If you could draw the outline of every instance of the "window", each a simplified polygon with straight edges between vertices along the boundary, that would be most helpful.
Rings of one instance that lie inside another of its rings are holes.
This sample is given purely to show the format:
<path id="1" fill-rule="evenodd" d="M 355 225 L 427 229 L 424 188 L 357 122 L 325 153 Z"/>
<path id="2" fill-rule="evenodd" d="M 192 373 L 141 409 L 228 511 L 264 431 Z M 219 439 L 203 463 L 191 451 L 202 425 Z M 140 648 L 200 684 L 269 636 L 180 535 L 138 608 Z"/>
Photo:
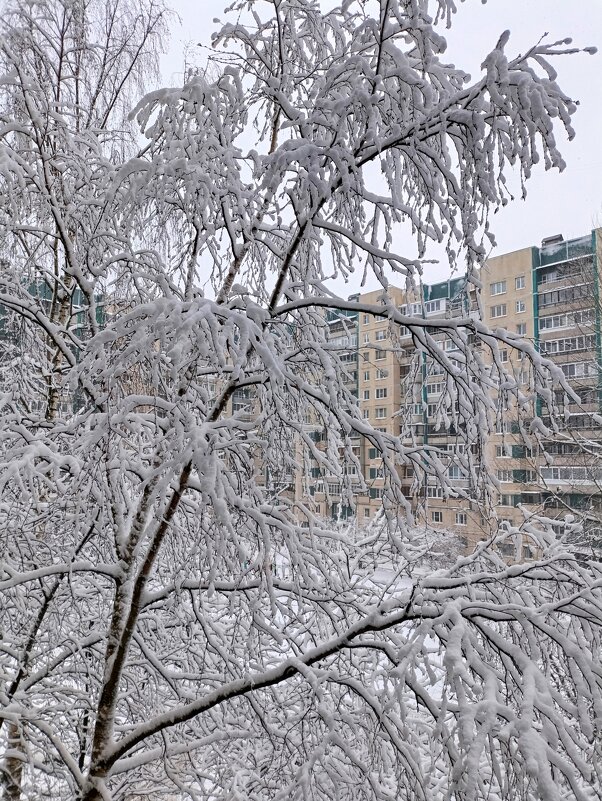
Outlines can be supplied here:
<path id="1" fill-rule="evenodd" d="M 370 410 L 366 408 L 362 410 L 362 415 L 364 419 L 368 419 L 369 418 Z"/>
<path id="2" fill-rule="evenodd" d="M 387 417 L 387 409 L 384 407 L 377 407 L 375 411 L 375 415 L 377 419 L 382 419 L 386 417 Z"/>
<path id="3" fill-rule="evenodd" d="M 501 350 L 500 351 L 500 361 L 503 362 L 508 362 L 508 351 L 507 349 L 503 349 Z"/>
<path id="4" fill-rule="evenodd" d="M 507 289 L 507 285 L 505 280 L 503 281 L 495 282 L 490 285 L 490 293 L 493 297 L 493 295 L 498 295 L 506 293 Z"/>
<path id="5" fill-rule="evenodd" d="M 376 459 L 378 456 L 378 452 L 377 448 L 373 447 L 370 447 L 368 453 L 369 459 Z"/>
<path id="6" fill-rule="evenodd" d="M 499 304 L 490 308 L 490 317 L 494 319 L 501 317 L 506 316 L 507 312 L 507 308 L 506 304 Z"/>
<path id="7" fill-rule="evenodd" d="M 500 497 L 500 506 L 510 507 L 514 507 L 517 505 L 514 501 L 515 496 L 508 494 L 502 494 Z"/>
<path id="8" fill-rule="evenodd" d="M 592 429 L 597 427 L 590 413 L 577 413 L 569 415 L 569 418 L 564 420 L 564 429 L 568 431 L 579 429 Z"/>
<path id="9" fill-rule="evenodd" d="M 376 388 L 376 392 L 375 393 L 376 399 L 382 399 L 387 397 L 387 388 L 385 387 L 378 387 L 380 388 Z"/>
<path id="10" fill-rule="evenodd" d="M 517 276 L 515 279 L 515 289 L 518 290 L 524 289 L 526 285 L 525 277 L 526 276 L 522 275 L 521 276 Z"/>
<path id="11" fill-rule="evenodd" d="M 579 378 L 592 377 L 596 376 L 598 369 L 597 365 L 593 362 L 578 362 L 576 363 L 572 363 L 559 365 L 562 371 L 567 378 Z"/>
<path id="12" fill-rule="evenodd" d="M 505 458 L 509 456 L 508 450 L 508 446 L 506 445 L 496 445 L 496 457 L 499 458 Z"/>
<path id="13" fill-rule="evenodd" d="M 519 336 L 526 336 L 527 332 L 527 324 L 525 323 L 521 323 L 517 325 L 516 329 Z"/>
<path id="14" fill-rule="evenodd" d="M 386 378 L 388 374 L 386 370 L 378 369 L 376 371 L 376 379 L 379 380 Z"/>
<path id="15" fill-rule="evenodd" d="M 370 391 L 369 389 L 365 389 L 364 391 L 363 389 L 363 400 L 365 400 L 365 401 L 370 399 Z"/>
<path id="16" fill-rule="evenodd" d="M 579 336 L 543 341 L 540 344 L 540 349 L 542 354 L 548 354 L 563 353 L 595 349 L 596 345 L 596 338 L 594 334 L 590 334 L 583 336 Z"/>
<path id="17" fill-rule="evenodd" d="M 431 512 L 431 521 L 435 523 L 442 523 L 443 521 L 443 515 L 442 511 L 438 510 Z"/>
<path id="18" fill-rule="evenodd" d="M 467 516 L 465 512 L 456 512 L 455 517 L 455 521 L 456 525 L 462 526 L 466 526 L 467 524 Z"/>
<path id="19" fill-rule="evenodd" d="M 427 486 L 427 498 L 443 498 L 443 491 L 442 487 L 436 486 Z"/>
<path id="20" fill-rule="evenodd" d="M 349 336 L 342 336 L 329 338 L 329 342 L 333 347 L 342 348 L 357 347 L 357 334 L 353 334 Z"/>
<path id="21" fill-rule="evenodd" d="M 443 450 L 447 451 L 449 453 L 466 453 L 466 447 L 465 443 L 459 443 L 455 442 L 453 443 L 449 443 L 446 445 L 441 446 Z"/>
<path id="22" fill-rule="evenodd" d="M 595 309 L 586 309 L 569 313 L 557 315 L 552 315 L 540 318 L 539 323 L 540 329 L 547 330 L 591 323 L 592 325 L 595 321 Z"/>
<path id="23" fill-rule="evenodd" d="M 369 497 L 372 499 L 382 499 L 384 494 L 384 488 L 370 488 L 369 491 Z"/>
<path id="24" fill-rule="evenodd" d="M 370 509 L 367 507 L 365 507 L 364 510 L 364 518 L 370 518 Z"/>
<path id="25" fill-rule="evenodd" d="M 382 478 L 384 477 L 384 471 L 382 467 L 369 467 L 369 478 L 373 480 L 373 479 Z"/>
<path id="26" fill-rule="evenodd" d="M 580 387 L 575 390 L 580 399 L 580 403 L 584 404 L 589 403 L 598 403 L 602 398 L 602 394 L 597 388 L 591 387 Z M 563 404 L 565 401 L 565 397 L 563 391 L 556 391 L 555 395 L 558 403 Z"/>
<path id="27" fill-rule="evenodd" d="M 376 332 L 376 341 L 383 341 L 386 339 L 387 333 L 385 330 L 379 330 L 377 331 Z"/>
<path id="28" fill-rule="evenodd" d="M 517 300 L 515 305 L 516 307 L 516 313 L 521 313 L 526 312 L 526 302 L 523 300 Z"/>
<path id="29" fill-rule="evenodd" d="M 251 413 L 251 406 L 249 400 L 245 401 L 238 401 L 234 400 L 232 403 L 232 409 L 233 413 L 238 412 Z"/>
<path id="30" fill-rule="evenodd" d="M 541 293 L 539 296 L 539 307 L 571 302 L 581 299 L 591 297 L 592 293 L 592 286 L 589 284 L 579 284 L 575 286 L 571 286 L 557 290 Z"/>
<path id="31" fill-rule="evenodd" d="M 370 336 L 369 332 L 365 332 L 363 342 L 364 340 L 364 344 L 368 344 L 370 341 Z"/>
<path id="32" fill-rule="evenodd" d="M 370 355 L 368 351 L 362 353 L 362 357 L 365 362 L 369 361 Z"/>
<path id="33" fill-rule="evenodd" d="M 512 471 L 512 480 L 516 483 L 522 484 L 527 483 L 532 483 L 536 480 L 536 476 L 533 470 L 518 469 Z"/>
<path id="34" fill-rule="evenodd" d="M 364 381 L 369 381 L 370 379 L 370 372 L 368 371 L 364 371 L 363 377 Z"/>
<path id="35" fill-rule="evenodd" d="M 382 350 L 377 350 L 375 354 L 375 359 L 378 360 L 382 360 L 386 358 L 386 351 Z"/>
<path id="36" fill-rule="evenodd" d="M 441 381 L 436 383 L 427 384 L 426 389 L 427 395 L 440 394 L 444 391 L 445 386 Z"/>
<path id="37" fill-rule="evenodd" d="M 497 477 L 499 482 L 506 483 L 512 483 L 513 479 L 513 471 L 506 469 L 501 469 L 497 471 Z"/>
<path id="38" fill-rule="evenodd" d="M 559 280 L 564 277 L 569 277 L 570 274 L 568 274 L 563 271 L 560 272 L 556 269 L 544 272 L 538 276 L 538 285 L 545 283 L 553 282 Z"/>
<path id="39" fill-rule="evenodd" d="M 365 325 L 369 324 L 370 320 L 370 315 L 368 314 L 364 314 L 363 317 L 363 324 Z"/>
<path id="40" fill-rule="evenodd" d="M 425 314 L 433 314 L 442 311 L 442 300 L 438 299 L 438 300 L 429 301 L 424 304 Z M 416 314 L 420 313 L 417 310 Z"/>
<path id="41" fill-rule="evenodd" d="M 447 473 L 449 479 L 454 480 L 458 480 L 463 478 L 464 476 L 461 469 L 458 465 L 452 465 L 448 468 Z"/>
<path id="42" fill-rule="evenodd" d="M 512 420 L 504 419 L 506 420 L 497 419 L 496 422 L 495 434 L 511 433 L 513 434 L 522 433 L 518 420 Z"/>
<path id="43" fill-rule="evenodd" d="M 541 467 L 540 472 L 541 478 L 545 480 L 560 481 L 588 481 L 592 483 L 600 479 L 602 473 L 602 469 L 591 466 L 561 466 L 557 467 Z"/>
<path id="44" fill-rule="evenodd" d="M 579 453 L 580 448 L 579 444 L 575 443 L 553 442 L 544 442 L 544 448 L 545 452 L 552 455 L 570 455 Z"/>

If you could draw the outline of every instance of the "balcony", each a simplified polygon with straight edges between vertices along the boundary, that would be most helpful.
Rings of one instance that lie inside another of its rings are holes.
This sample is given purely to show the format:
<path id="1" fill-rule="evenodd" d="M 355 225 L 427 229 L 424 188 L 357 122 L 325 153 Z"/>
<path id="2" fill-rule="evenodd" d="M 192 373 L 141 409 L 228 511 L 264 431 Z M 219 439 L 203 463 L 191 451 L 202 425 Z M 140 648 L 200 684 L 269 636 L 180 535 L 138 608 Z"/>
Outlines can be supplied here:
<path id="1" fill-rule="evenodd" d="M 575 304 L 579 306 L 590 305 L 595 297 L 595 286 L 591 283 L 584 283 L 582 279 L 580 284 L 572 281 L 565 287 L 550 289 L 545 283 L 542 290 L 538 290 L 538 301 L 540 310 Z"/>
<path id="2" fill-rule="evenodd" d="M 553 467 L 540 467 L 540 473 L 541 479 L 548 484 L 582 486 L 589 485 L 597 487 L 602 483 L 602 468 L 594 466 L 572 465 L 562 465 Z"/>
<path id="3" fill-rule="evenodd" d="M 344 475 L 343 478 L 339 475 L 336 475 L 331 473 L 327 473 L 321 477 L 329 484 L 339 483 L 343 480 L 353 485 L 361 483 L 363 479 L 361 475 L 357 473 L 353 474 L 349 473 Z"/>
<path id="4" fill-rule="evenodd" d="M 582 258 L 592 255 L 592 240 L 590 235 L 576 239 L 558 242 L 543 246 L 540 251 L 540 265 L 537 269 L 541 269 L 551 265 Z"/>

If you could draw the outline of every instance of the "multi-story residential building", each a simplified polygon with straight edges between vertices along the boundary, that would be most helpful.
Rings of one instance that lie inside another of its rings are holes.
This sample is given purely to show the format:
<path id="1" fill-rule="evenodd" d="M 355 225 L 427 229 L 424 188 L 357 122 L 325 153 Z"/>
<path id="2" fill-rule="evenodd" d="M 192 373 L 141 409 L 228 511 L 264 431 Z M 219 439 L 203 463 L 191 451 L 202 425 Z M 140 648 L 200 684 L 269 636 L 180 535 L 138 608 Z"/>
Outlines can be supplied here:
<path id="1" fill-rule="evenodd" d="M 534 514 L 563 519 L 568 512 L 576 513 L 582 520 L 586 539 L 596 547 L 602 527 L 602 473 L 599 466 L 602 449 L 602 428 L 598 416 L 602 399 L 602 358 L 600 334 L 600 255 L 602 251 L 602 229 L 581 238 L 565 242 L 561 236 L 545 239 L 541 246 L 528 248 L 489 260 L 483 279 L 483 303 L 487 322 L 532 340 L 536 350 L 558 366 L 577 397 L 572 398 L 557 390 L 555 398 L 558 430 L 545 439 L 542 448 L 530 448 L 521 433 L 514 430 L 512 423 L 493 437 L 487 457 L 500 484 L 498 516 L 519 527 Z M 522 384 L 528 385 L 530 378 L 526 362 L 518 360 L 517 354 L 508 349 L 509 364 Z M 549 410 L 540 403 L 535 411 L 547 425 L 551 422 Z M 530 554 L 526 544 L 525 557 Z"/>
<path id="2" fill-rule="evenodd" d="M 368 314 L 360 314 L 358 320 L 358 401 L 363 416 L 379 431 L 395 435 L 400 434 L 400 421 L 398 414 L 402 404 L 402 391 L 400 376 L 403 370 L 409 368 L 410 352 L 403 347 L 398 327 L 392 327 L 387 318 L 377 318 Z M 359 523 L 369 522 L 381 507 L 384 483 L 381 459 L 372 443 L 362 439 L 360 447 L 362 469 L 369 491 L 358 498 L 357 513 Z M 400 307 L 406 300 L 406 295 L 401 289 L 390 287 L 389 298 Z M 375 291 L 360 296 L 361 303 L 378 304 L 382 291 Z M 410 485 L 404 472 L 400 477 L 405 491 L 410 492 Z"/>
<path id="3" fill-rule="evenodd" d="M 410 468 L 399 468 L 402 488 L 421 519 L 433 527 L 451 530 L 464 537 L 468 546 L 506 524 L 523 529 L 534 514 L 563 519 L 568 511 L 580 514 L 591 539 L 602 539 L 602 468 L 598 466 L 602 452 L 602 428 L 598 414 L 602 397 L 601 309 L 598 253 L 602 253 L 602 229 L 582 238 L 565 242 L 562 237 L 551 237 L 538 246 L 488 259 L 480 275 L 482 287 L 479 303 L 462 276 L 422 287 L 422 297 L 391 287 L 388 296 L 403 312 L 413 316 L 453 317 L 470 315 L 481 318 L 492 328 L 499 328 L 532 342 L 535 349 L 557 365 L 580 400 L 558 392 L 553 400 L 561 421 L 559 430 L 545 438 L 544 447 L 535 446 L 521 429 L 511 407 L 479 456 L 497 486 L 491 504 L 485 512 L 480 502 L 480 490 L 463 468 L 462 449 L 468 447 L 449 420 L 443 425 L 440 399 L 445 395 L 443 368 L 417 351 L 409 331 L 367 313 L 345 318 L 344 323 L 334 313 L 330 318 L 332 340 L 342 336 L 339 329 L 344 327 L 349 360 L 355 364 L 349 374 L 357 384 L 357 399 L 362 414 L 374 427 L 449 454 L 447 481 L 459 490 L 458 497 L 445 497 L 439 479 L 430 476 L 420 488 Z M 359 526 L 371 520 L 380 508 L 384 482 L 379 455 L 371 443 L 358 437 L 355 444 L 368 491 L 357 495 L 355 511 L 337 502 L 335 485 L 327 498 L 318 485 L 314 497 L 320 513 L 335 516 L 356 515 Z M 528 393 L 532 379 L 530 361 L 502 342 L 497 349 L 497 361 Z M 451 360 L 456 344 L 443 333 L 431 331 Z M 550 409 L 538 402 L 531 413 L 550 423 Z M 365 303 L 378 303 L 381 290 L 354 297 Z M 526 534 L 523 541 L 523 557 L 529 557 L 533 551 Z"/>
<path id="4" fill-rule="evenodd" d="M 344 322 L 336 323 L 337 315 L 333 313 L 328 317 L 333 328 L 328 335 L 342 347 L 348 343 L 340 340 L 339 327 L 343 324 L 347 332 L 349 349 L 348 360 L 354 360 L 353 376 L 357 381 L 356 395 L 362 416 L 378 431 L 400 437 L 409 444 L 431 443 L 450 450 L 451 481 L 459 486 L 466 483 L 455 477 L 452 448 L 460 448 L 449 428 L 443 429 L 436 423 L 434 410 L 441 387 L 441 375 L 436 364 L 418 356 L 410 331 L 391 323 L 387 318 L 360 313 L 352 317 L 345 315 Z M 312 468 L 312 478 L 318 480 L 313 489 L 317 511 L 323 515 L 337 517 L 357 516 L 358 525 L 371 521 L 381 508 L 384 489 L 382 462 L 378 449 L 368 440 L 358 436 L 352 444 L 361 466 L 365 489 L 361 493 L 359 476 L 355 508 L 339 503 L 336 478 L 325 476 L 317 465 Z M 425 286 L 411 293 L 395 287 L 389 287 L 388 298 L 406 315 L 438 318 L 462 316 L 477 312 L 464 278 L 457 277 L 447 281 Z M 432 485 L 420 487 L 410 466 L 403 466 L 398 470 L 402 491 L 425 519 L 434 512 L 433 520 L 448 523 L 449 512 L 453 510 L 452 521 L 461 520 L 471 511 L 461 499 L 445 508 L 430 509 L 443 495 Z M 378 304 L 382 296 L 382 289 L 352 297 L 369 305 Z"/>
<path id="5" fill-rule="evenodd" d="M 10 304 L 0 303 L 0 389 L 13 392 L 27 411 L 37 414 L 69 414 L 82 407 L 84 400 L 80 390 L 73 391 L 63 382 L 61 365 L 63 358 L 51 339 L 40 335 L 40 328 L 34 333 L 34 327 L 30 323 L 38 314 L 47 318 L 49 329 L 59 324 L 69 329 L 74 336 L 83 341 L 91 337 L 89 310 L 89 301 L 79 287 L 74 287 L 71 292 L 62 296 L 63 286 L 60 282 L 53 283 L 50 279 L 40 279 L 20 286 L 21 296 L 15 305 L 20 311 L 15 314 Z M 101 328 L 112 311 L 104 295 L 98 294 L 94 296 L 95 307 L 94 311 L 96 323 Z M 80 351 L 71 341 L 68 346 L 76 359 L 80 358 Z"/>

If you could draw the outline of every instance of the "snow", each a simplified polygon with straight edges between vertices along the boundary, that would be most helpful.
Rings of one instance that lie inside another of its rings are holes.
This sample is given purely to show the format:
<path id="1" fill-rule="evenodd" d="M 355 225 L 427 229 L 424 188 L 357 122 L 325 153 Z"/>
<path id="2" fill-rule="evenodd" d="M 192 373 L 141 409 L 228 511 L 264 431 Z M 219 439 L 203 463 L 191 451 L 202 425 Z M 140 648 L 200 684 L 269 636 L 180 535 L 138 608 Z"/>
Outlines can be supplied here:
<path id="1" fill-rule="evenodd" d="M 572 397 L 563 373 L 524 340 L 485 325 L 474 312 L 455 318 L 402 314 L 385 290 L 397 279 L 417 288 L 430 242 L 444 242 L 453 264 L 467 264 L 469 287 L 477 288 L 493 213 L 505 203 L 504 173 L 514 164 L 526 179 L 537 160 L 562 170 L 558 132 L 572 133 L 573 104 L 556 84 L 547 61 L 564 47 L 539 43 L 523 57 L 505 55 L 506 34 L 484 61 L 486 75 L 474 83 L 440 59 L 445 45 L 431 18 L 451 19 L 453 0 L 391 0 L 382 16 L 377 3 L 347 2 L 327 12 L 317 3 L 234 4 L 235 16 L 214 41 L 225 59 L 181 86 L 137 96 L 154 59 L 163 21 L 158 5 L 42 2 L 7 7 L 1 24 L 0 233 L 0 321 L 14 337 L 3 340 L 0 436 L 1 764 L 21 784 L 22 796 L 114 801 L 134 795 L 196 799 L 395 799 L 502 801 L 519 787 L 529 801 L 589 799 L 599 794 L 601 694 L 599 565 L 584 563 L 531 520 L 528 530 L 544 556 L 535 563 L 507 566 L 489 541 L 461 559 L 451 538 L 417 528 L 397 470 L 409 465 L 419 481 L 433 475 L 449 495 L 473 498 L 448 477 L 453 462 L 487 494 L 494 486 L 475 456 L 512 404 L 535 441 L 550 430 L 532 410 L 562 389 Z M 441 418 L 464 433 L 464 448 L 451 454 L 377 430 L 361 417 L 341 353 L 329 343 L 325 314 L 335 310 L 367 314 L 407 328 L 418 353 L 442 376 Z M 363 437 L 382 454 L 385 488 L 381 518 L 362 533 L 319 517 L 309 495 L 311 464 L 336 480 L 347 503 L 355 497 L 353 437 Z M 327 279 L 370 270 L 383 285 L 384 303 L 361 303 L 336 296 Z M 523 393 L 500 360 L 499 346 L 518 349 L 533 366 L 533 384 Z M 406 221 L 414 227 L 420 259 L 395 252 L 396 229 Z M 443 348 L 442 332 L 455 344 L 453 355 Z"/>

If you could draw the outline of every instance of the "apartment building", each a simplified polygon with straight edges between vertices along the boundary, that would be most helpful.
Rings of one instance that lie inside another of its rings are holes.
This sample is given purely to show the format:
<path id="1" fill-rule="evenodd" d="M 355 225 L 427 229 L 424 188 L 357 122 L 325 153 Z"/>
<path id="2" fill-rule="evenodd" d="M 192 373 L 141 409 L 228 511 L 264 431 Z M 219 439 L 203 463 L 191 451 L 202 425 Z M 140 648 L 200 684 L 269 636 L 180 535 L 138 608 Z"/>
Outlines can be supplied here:
<path id="1" fill-rule="evenodd" d="M 400 468 L 400 482 L 419 519 L 434 527 L 456 532 L 469 546 L 507 525 L 526 530 L 533 514 L 562 520 L 568 512 L 581 516 L 589 541 L 602 540 L 602 428 L 598 414 L 602 397 L 599 255 L 602 251 L 602 229 L 570 242 L 554 236 L 540 244 L 489 259 L 480 274 L 482 289 L 479 303 L 462 276 L 422 287 L 421 297 L 392 287 L 388 295 L 404 314 L 426 317 L 479 316 L 492 328 L 499 328 L 532 342 L 536 350 L 558 365 L 579 400 L 557 391 L 552 401 L 561 427 L 545 439 L 544 448 L 534 446 L 511 408 L 500 421 L 482 454 L 473 454 L 493 476 L 497 489 L 485 510 L 482 504 L 481 490 L 463 467 L 464 436 L 446 417 L 440 402 L 446 391 L 441 367 L 416 351 L 410 332 L 369 314 L 346 316 L 344 324 L 331 313 L 332 337 L 344 334 L 361 414 L 377 428 L 419 445 L 429 444 L 449 456 L 446 480 L 458 493 L 446 497 L 440 480 L 431 475 L 420 487 L 411 468 Z M 335 517 L 355 516 L 359 526 L 371 520 L 380 508 L 384 482 L 380 457 L 372 444 L 358 437 L 355 445 L 367 491 L 357 492 L 355 510 L 336 501 L 336 484 L 330 493 L 321 492 L 320 472 L 316 467 L 314 500 L 320 513 Z M 533 379 L 529 360 L 501 342 L 496 358 L 527 393 Z M 456 345 L 444 332 L 431 331 L 452 361 Z M 538 402 L 531 414 L 550 424 L 550 409 Z M 377 303 L 383 292 L 379 291 L 356 296 L 362 302 Z M 534 551 L 525 532 L 522 556 L 528 558 Z"/>
<path id="2" fill-rule="evenodd" d="M 602 453 L 602 428 L 599 415 L 602 398 L 602 356 L 600 334 L 600 256 L 602 252 L 602 230 L 598 229 L 583 237 L 567 241 L 558 236 L 545 239 L 541 246 L 528 248 L 489 260 L 483 278 L 483 305 L 489 326 L 499 325 L 532 341 L 536 350 L 558 366 L 578 398 L 572 398 L 557 390 L 554 400 L 560 429 L 546 438 L 542 449 L 530 447 L 511 420 L 492 439 L 487 456 L 500 486 L 498 512 L 499 519 L 520 527 L 534 514 L 563 520 L 568 512 L 581 517 L 586 540 L 598 548 L 602 541 L 602 473 L 599 466 Z M 526 363 L 509 349 L 507 359 L 512 370 L 522 384 L 528 384 L 530 377 Z M 540 403 L 535 411 L 546 425 L 550 423 L 550 410 Z M 530 556 L 527 543 L 524 556 Z"/>
<path id="3" fill-rule="evenodd" d="M 602 364 L 600 270 L 602 251 L 602 228 L 569 242 L 558 236 L 546 239 L 540 244 L 488 259 L 480 275 L 482 287 L 479 301 L 462 275 L 411 291 L 390 287 L 389 298 L 404 315 L 426 318 L 474 317 L 532 342 L 534 349 L 557 365 L 576 395 L 571 397 L 558 390 L 552 400 L 560 426 L 546 437 L 542 448 L 528 440 L 511 408 L 486 444 L 484 452 L 471 454 L 494 478 L 497 490 L 484 508 L 482 488 L 465 468 L 465 436 L 446 410 L 445 376 L 442 367 L 417 349 L 409 331 L 382 318 L 358 312 L 330 311 L 326 315 L 327 338 L 345 369 L 345 382 L 351 396 L 356 398 L 362 416 L 378 430 L 400 437 L 405 444 L 436 447 L 446 464 L 446 482 L 454 492 L 445 494 L 440 478 L 431 474 L 422 482 L 409 465 L 399 467 L 400 486 L 419 519 L 431 527 L 455 531 L 470 546 L 507 524 L 525 530 L 532 515 L 544 515 L 560 523 L 568 513 L 581 518 L 586 540 L 602 550 L 602 428 L 600 416 L 602 399 Z M 267 464 L 257 459 L 258 476 L 275 498 L 302 499 L 322 516 L 355 520 L 359 527 L 370 522 L 382 507 L 384 482 L 381 458 L 373 443 L 356 434 L 350 445 L 358 466 L 348 468 L 355 499 L 342 498 L 339 478 L 325 474 L 317 463 L 310 464 L 310 482 L 293 467 L 296 445 L 292 440 L 282 464 Z M 14 320 L 0 305 L 0 338 L 3 342 L 2 359 L 20 359 L 28 346 L 22 331 L 11 329 Z M 497 352 L 500 363 L 528 393 L 532 380 L 530 362 L 502 343 Z M 256 413 L 254 394 L 248 388 L 237 390 L 230 400 L 230 412 L 252 418 Z M 428 330 L 452 362 L 457 344 L 444 331 Z M 27 289 L 45 308 L 53 302 L 49 286 L 35 283 Z M 350 297 L 368 304 L 378 304 L 383 294 L 380 290 Z M 546 424 L 550 421 L 550 408 L 541 403 L 531 412 Z M 83 326 L 78 304 L 83 301 L 75 292 L 70 315 Z M 315 420 L 306 420 L 313 440 L 318 443 L 323 435 Z M 522 556 L 529 557 L 533 551 L 525 532 Z M 99 324 L 111 309 L 99 300 Z M 64 396 L 65 410 L 79 399 Z"/>
<path id="4" fill-rule="evenodd" d="M 47 279 L 40 279 L 21 286 L 22 295 L 15 307 L 21 310 L 16 314 L 9 305 L 0 304 L 0 390 L 22 393 L 21 400 L 25 402 L 27 411 L 38 414 L 48 414 L 51 395 L 54 414 L 68 415 L 80 409 L 85 401 L 80 390 L 73 391 L 64 383 L 61 368 L 62 359 L 52 342 L 41 335 L 29 322 L 40 312 L 47 317 L 51 325 L 62 325 L 69 328 L 73 335 L 83 341 L 91 337 L 90 324 L 87 310 L 89 301 L 79 287 L 74 287 L 69 295 L 61 296 L 62 286 Z M 109 304 L 105 296 L 98 294 L 94 296 L 96 324 L 100 327 L 105 325 L 115 303 Z M 78 348 L 71 344 L 71 351 L 77 360 L 80 356 Z"/>
<path id="5" fill-rule="evenodd" d="M 349 315 L 339 320 L 336 312 L 328 315 L 330 340 L 348 351 L 343 356 L 352 366 L 349 374 L 357 382 L 354 391 L 362 415 L 377 431 L 401 437 L 404 444 L 420 446 L 428 442 L 449 451 L 451 464 L 455 451 L 461 447 L 458 436 L 448 427 L 444 430 L 437 424 L 435 410 L 441 387 L 441 374 L 436 365 L 418 354 L 409 331 L 382 318 L 366 313 Z M 337 495 L 339 488 L 336 477 L 324 475 L 317 465 L 313 467 L 311 477 L 317 481 L 311 488 L 317 512 L 322 515 L 346 519 L 353 516 L 359 525 L 367 524 L 381 510 L 384 487 L 382 462 L 377 447 L 362 437 L 356 436 L 351 446 L 360 463 L 363 483 L 358 475 L 355 508 L 341 503 Z M 397 287 L 389 287 L 388 297 L 404 314 L 434 318 L 463 316 L 476 313 L 476 306 L 464 277 L 456 277 L 409 293 Z M 411 467 L 399 466 L 398 473 L 403 492 L 420 517 L 450 525 L 467 517 L 472 511 L 463 499 L 447 499 L 444 507 L 441 488 L 433 485 L 420 485 Z M 363 303 L 377 305 L 382 297 L 382 289 L 352 297 Z M 468 486 L 454 471 L 454 465 L 450 464 L 452 484 Z M 434 333 L 435 338 L 443 339 L 443 334 Z"/>

